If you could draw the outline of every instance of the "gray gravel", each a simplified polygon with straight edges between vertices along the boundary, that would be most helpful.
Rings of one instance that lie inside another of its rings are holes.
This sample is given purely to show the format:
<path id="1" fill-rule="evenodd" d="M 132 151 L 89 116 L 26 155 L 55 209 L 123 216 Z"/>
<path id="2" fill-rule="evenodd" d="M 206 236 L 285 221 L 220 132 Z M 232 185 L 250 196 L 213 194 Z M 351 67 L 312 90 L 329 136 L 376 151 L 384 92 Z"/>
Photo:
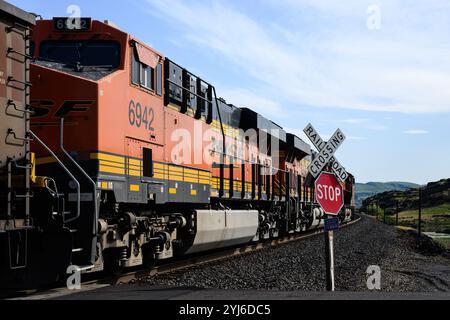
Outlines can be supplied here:
<path id="1" fill-rule="evenodd" d="M 336 289 L 340 291 L 368 291 L 366 270 L 371 264 L 380 266 L 382 274 L 381 291 L 400 292 L 450 292 L 450 257 L 440 254 L 429 254 L 434 248 L 427 243 L 416 239 L 415 237 L 367 217 L 363 217 L 362 221 L 353 226 L 337 231 L 335 240 L 336 264 Z M 214 289 L 259 290 L 282 290 L 321 291 L 325 289 L 324 244 L 324 236 L 319 236 L 219 262 L 199 266 L 165 275 L 156 276 L 146 280 L 146 284 L 170 286 Z"/>

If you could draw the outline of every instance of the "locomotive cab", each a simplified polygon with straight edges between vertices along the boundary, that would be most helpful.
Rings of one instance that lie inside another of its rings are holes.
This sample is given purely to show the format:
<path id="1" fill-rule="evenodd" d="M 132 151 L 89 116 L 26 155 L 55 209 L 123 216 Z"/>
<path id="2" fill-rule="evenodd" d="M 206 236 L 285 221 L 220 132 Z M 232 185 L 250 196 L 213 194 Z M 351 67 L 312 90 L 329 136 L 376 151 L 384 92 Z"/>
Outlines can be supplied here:
<path id="1" fill-rule="evenodd" d="M 37 154 L 37 174 L 54 176 L 59 196 L 58 212 L 72 233 L 72 263 L 86 270 L 103 270 L 104 253 L 111 259 L 113 270 L 129 264 L 142 264 L 144 259 L 141 247 L 149 242 L 148 238 L 153 238 L 155 242 L 168 241 L 173 237 L 165 228 L 143 235 L 134 233 L 145 219 L 137 217 L 135 206 L 163 200 L 161 186 L 150 182 L 155 173 L 154 162 L 163 158 L 163 116 L 162 79 L 162 56 L 109 23 L 104 23 L 86 18 L 78 19 L 78 25 L 68 18 L 55 18 L 51 20 L 38 21 L 33 33 L 34 60 L 31 66 L 32 96 L 31 104 L 34 112 L 31 124 L 34 131 L 43 143 L 33 143 L 32 148 Z M 161 250 L 160 258 L 172 257 L 172 248 Z M 160 192 L 157 198 L 152 192 L 152 187 Z M 163 218 L 162 225 L 170 222 Z M 146 209 L 149 215 L 152 210 Z"/>

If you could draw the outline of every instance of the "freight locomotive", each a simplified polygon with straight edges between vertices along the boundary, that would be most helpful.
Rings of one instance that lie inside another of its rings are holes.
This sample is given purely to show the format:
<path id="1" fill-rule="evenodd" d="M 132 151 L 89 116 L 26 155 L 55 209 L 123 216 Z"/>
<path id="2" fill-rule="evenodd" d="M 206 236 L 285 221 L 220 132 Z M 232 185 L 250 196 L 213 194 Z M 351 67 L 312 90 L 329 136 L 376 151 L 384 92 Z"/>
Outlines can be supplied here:
<path id="1" fill-rule="evenodd" d="M 314 153 L 308 144 L 250 108 L 239 108 L 218 97 L 214 86 L 107 21 L 101 22 L 86 18 L 55 18 L 51 20 L 38 20 L 28 36 L 29 28 L 33 23 L 28 16 L 24 47 L 5 50 L 24 59 L 29 78 L 12 77 L 24 87 L 20 97 L 1 96 L 7 111 L 12 109 L 19 117 L 1 122 L 6 139 L 1 141 L 2 155 L 0 234 L 2 261 L 0 279 L 4 285 L 9 280 L 15 283 L 39 279 L 39 283 L 54 281 L 64 277 L 68 266 L 74 265 L 84 272 L 108 271 L 116 275 L 126 268 L 136 266 L 151 266 L 159 261 L 247 243 L 268 240 L 318 227 L 323 223 L 324 213 L 314 201 L 314 179 L 306 172 Z M 354 179 L 351 175 L 343 185 L 345 205 L 340 215 L 342 221 L 351 218 L 354 207 Z M 23 182 L 20 186 L 11 183 L 17 179 Z"/>

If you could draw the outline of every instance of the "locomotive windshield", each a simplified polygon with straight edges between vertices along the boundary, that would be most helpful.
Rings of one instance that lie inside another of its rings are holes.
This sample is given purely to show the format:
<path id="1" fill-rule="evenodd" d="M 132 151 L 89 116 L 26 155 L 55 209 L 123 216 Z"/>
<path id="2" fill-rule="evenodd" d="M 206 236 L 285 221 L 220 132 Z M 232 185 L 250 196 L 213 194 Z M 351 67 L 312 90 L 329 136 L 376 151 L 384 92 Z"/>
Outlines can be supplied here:
<path id="1" fill-rule="evenodd" d="M 40 59 L 76 66 L 87 67 L 109 68 L 114 69 L 118 67 L 120 63 L 120 44 L 112 41 L 46 41 L 41 44 L 40 49 Z"/>

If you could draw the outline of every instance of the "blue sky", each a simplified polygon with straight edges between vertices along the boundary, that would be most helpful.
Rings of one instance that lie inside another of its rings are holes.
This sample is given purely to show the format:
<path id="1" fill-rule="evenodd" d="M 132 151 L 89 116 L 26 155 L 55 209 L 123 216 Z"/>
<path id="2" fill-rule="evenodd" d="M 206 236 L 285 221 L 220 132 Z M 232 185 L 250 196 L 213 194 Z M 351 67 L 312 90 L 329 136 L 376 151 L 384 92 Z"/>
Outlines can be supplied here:
<path id="1" fill-rule="evenodd" d="M 324 137 L 329 137 L 339 126 L 346 134 L 348 139 L 336 154 L 342 164 L 362 182 L 375 181 L 406 181 L 422 183 L 450 177 L 450 0 L 413 1 L 409 0 L 349 0 L 345 1 L 321 0 L 233 0 L 141 0 L 121 1 L 11 0 L 10 2 L 24 9 L 41 14 L 45 18 L 68 15 L 67 6 L 74 4 L 80 7 L 82 16 L 90 16 L 99 20 L 108 19 L 172 59 L 215 85 L 218 94 L 234 105 L 251 107 L 290 131 L 302 136 L 303 129 L 310 121 Z"/>

